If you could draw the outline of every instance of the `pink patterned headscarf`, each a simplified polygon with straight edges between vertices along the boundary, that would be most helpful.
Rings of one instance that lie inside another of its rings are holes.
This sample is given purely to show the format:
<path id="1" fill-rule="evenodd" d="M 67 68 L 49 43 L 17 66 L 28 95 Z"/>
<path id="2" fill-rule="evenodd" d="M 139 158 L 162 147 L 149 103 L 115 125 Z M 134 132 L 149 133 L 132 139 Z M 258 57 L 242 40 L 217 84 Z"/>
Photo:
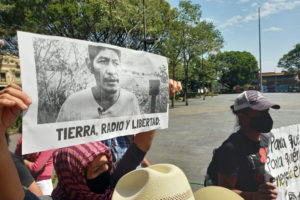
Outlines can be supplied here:
<path id="1" fill-rule="evenodd" d="M 106 155 L 109 161 L 110 169 L 112 169 L 112 158 L 111 153 L 107 147 L 101 142 L 94 142 L 92 143 L 84 144 L 63 148 L 57 150 L 53 153 L 53 157 L 54 165 L 59 181 L 55 189 L 53 190 L 52 195 L 55 199 L 62 200 L 110 200 L 113 192 L 113 188 L 111 187 L 107 188 L 104 194 L 97 194 L 91 191 L 87 185 L 85 174 L 85 170 L 89 163 L 93 161 L 95 157 L 101 154 Z"/>

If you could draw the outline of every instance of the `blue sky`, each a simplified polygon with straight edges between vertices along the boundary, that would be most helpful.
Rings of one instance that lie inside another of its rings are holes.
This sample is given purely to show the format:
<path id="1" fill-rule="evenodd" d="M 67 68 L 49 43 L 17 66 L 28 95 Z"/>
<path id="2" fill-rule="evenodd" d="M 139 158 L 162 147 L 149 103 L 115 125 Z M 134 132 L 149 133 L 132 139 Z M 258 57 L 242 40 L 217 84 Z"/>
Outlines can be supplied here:
<path id="1" fill-rule="evenodd" d="M 221 51 L 250 51 L 255 57 L 259 63 L 258 28 L 258 7 L 260 7 L 261 13 L 261 18 L 262 68 L 262 72 L 279 72 L 283 70 L 276 67 L 279 60 L 284 54 L 293 49 L 296 44 L 300 42 L 300 0 L 218 0 L 192 0 L 193 4 L 201 4 L 202 18 L 213 23 L 221 32 L 225 41 L 224 47 Z M 179 3 L 179 0 L 167 0 L 171 5 L 171 7 L 177 7 Z"/>

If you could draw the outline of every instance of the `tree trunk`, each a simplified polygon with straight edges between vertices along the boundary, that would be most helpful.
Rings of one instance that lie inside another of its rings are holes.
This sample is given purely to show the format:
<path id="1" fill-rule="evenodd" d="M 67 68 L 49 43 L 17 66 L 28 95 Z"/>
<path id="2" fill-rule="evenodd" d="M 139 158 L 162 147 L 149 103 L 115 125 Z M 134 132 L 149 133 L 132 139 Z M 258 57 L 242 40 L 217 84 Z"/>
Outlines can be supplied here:
<path id="1" fill-rule="evenodd" d="M 185 60 L 185 98 L 186 106 L 188 106 L 188 64 Z"/>
<path id="2" fill-rule="evenodd" d="M 176 77 L 175 76 L 175 66 L 177 65 L 173 64 L 172 69 L 173 75 L 172 73 L 172 78 L 174 81 Z M 175 98 L 175 93 L 172 98 L 172 102 L 171 107 L 174 108 Z"/>

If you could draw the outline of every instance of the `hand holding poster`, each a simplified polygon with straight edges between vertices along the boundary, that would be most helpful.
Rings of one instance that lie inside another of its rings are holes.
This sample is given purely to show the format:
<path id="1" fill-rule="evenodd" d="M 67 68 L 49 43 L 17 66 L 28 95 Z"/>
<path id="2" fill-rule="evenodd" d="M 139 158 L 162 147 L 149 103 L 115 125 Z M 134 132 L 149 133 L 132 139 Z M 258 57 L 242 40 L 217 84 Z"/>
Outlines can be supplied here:
<path id="1" fill-rule="evenodd" d="M 18 32 L 18 37 L 23 89 L 32 99 L 33 103 L 23 117 L 23 154 L 28 153 L 107 139 L 123 135 L 128 135 L 150 130 L 168 128 L 168 102 L 169 96 L 167 58 L 149 53 L 122 48 L 110 45 L 59 37 L 40 35 L 22 32 Z"/>
<path id="2" fill-rule="evenodd" d="M 292 126 L 284 127 L 277 129 L 273 129 L 272 132 L 271 142 L 269 146 L 269 151 L 265 168 L 266 172 L 271 175 L 275 178 L 275 183 L 274 183 L 277 187 L 278 195 L 277 200 L 300 200 L 300 156 L 299 152 L 300 148 L 300 125 L 294 125 Z"/>

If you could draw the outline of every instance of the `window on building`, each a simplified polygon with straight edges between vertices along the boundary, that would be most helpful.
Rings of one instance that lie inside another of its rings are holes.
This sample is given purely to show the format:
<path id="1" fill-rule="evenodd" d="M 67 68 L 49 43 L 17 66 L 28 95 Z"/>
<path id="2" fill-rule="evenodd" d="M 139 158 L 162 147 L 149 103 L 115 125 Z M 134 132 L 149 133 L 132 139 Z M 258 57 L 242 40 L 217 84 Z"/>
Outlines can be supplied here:
<path id="1" fill-rule="evenodd" d="M 20 78 L 20 73 L 16 72 L 18 73 L 15 73 L 15 77 L 18 78 Z"/>
<path id="2" fill-rule="evenodd" d="M 2 82 L 6 82 L 6 78 L 5 73 L 0 73 L 0 81 Z"/>

